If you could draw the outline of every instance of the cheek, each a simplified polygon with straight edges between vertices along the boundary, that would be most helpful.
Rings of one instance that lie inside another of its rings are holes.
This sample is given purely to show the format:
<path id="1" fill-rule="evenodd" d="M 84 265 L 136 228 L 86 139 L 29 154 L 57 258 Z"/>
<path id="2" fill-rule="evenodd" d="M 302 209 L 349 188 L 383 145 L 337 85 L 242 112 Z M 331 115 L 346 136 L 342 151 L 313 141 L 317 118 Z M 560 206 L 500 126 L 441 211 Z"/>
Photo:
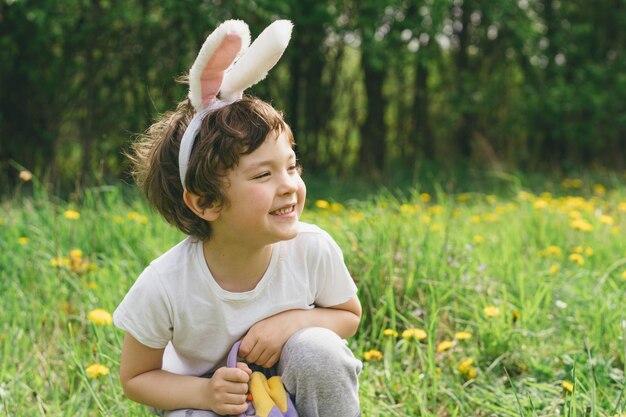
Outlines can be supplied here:
<path id="1" fill-rule="evenodd" d="M 297 207 L 298 215 L 301 215 L 303 211 L 305 203 L 306 197 L 306 186 L 302 179 L 301 178 L 299 179 L 298 192 L 297 190 L 298 202 Z"/>

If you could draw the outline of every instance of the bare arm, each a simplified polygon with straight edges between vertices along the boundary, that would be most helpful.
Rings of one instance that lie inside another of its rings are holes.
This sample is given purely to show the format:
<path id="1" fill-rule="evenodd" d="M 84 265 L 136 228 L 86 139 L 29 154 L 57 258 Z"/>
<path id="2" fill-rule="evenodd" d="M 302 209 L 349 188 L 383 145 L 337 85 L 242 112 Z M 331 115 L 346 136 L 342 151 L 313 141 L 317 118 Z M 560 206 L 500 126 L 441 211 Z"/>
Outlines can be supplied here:
<path id="1" fill-rule="evenodd" d="M 247 408 L 245 401 L 250 370 L 245 364 L 238 364 L 238 368 L 219 368 L 211 379 L 192 376 L 183 376 L 161 370 L 164 349 L 155 349 L 147 347 L 127 333 L 125 337 L 122 352 L 120 376 L 125 395 L 132 400 L 157 408 L 166 410 L 186 408 L 209 410 L 222 414 L 239 414 L 245 412 Z"/>
<path id="2" fill-rule="evenodd" d="M 262 366 L 271 367 L 278 361 L 282 348 L 291 335 L 301 329 L 309 327 L 322 327 L 330 329 L 344 339 L 354 335 L 358 327 L 362 312 L 360 303 L 356 295 L 345 303 L 326 308 L 318 307 L 308 310 L 289 310 L 272 316 L 253 325 L 243 339 L 239 352 L 250 363 L 255 363 Z"/>

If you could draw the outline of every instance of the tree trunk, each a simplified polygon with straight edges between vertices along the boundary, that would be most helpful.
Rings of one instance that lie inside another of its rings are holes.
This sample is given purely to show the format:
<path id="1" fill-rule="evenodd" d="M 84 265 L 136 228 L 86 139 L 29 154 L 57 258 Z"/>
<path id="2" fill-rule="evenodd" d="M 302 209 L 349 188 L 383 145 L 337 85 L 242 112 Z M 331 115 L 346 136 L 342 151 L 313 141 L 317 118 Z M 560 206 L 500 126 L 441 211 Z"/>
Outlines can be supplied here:
<path id="1" fill-rule="evenodd" d="M 300 59 L 297 49 L 293 55 L 289 66 L 290 68 L 290 79 L 291 85 L 289 111 L 286 115 L 286 118 L 296 139 L 296 153 L 299 153 L 300 133 L 300 113 L 299 109 L 300 105 L 301 71 L 300 64 Z"/>
<path id="2" fill-rule="evenodd" d="M 433 139 L 430 131 L 429 114 L 429 105 L 428 82 L 429 73 L 428 68 L 423 59 L 418 58 L 416 70 L 414 93 L 414 106 L 416 126 L 416 136 L 419 142 L 418 146 L 421 146 L 421 152 L 424 158 L 430 160 L 434 160 L 434 148 Z"/>
<path id="3" fill-rule="evenodd" d="M 384 116 L 385 102 L 383 92 L 383 87 L 385 72 L 383 68 L 376 68 L 368 63 L 368 58 L 365 52 L 362 58 L 362 66 L 364 73 L 365 88 L 367 97 L 367 114 L 364 122 L 360 129 L 361 142 L 359 153 L 359 165 L 361 174 L 368 176 L 377 177 L 381 176 L 384 171 L 384 165 L 386 154 L 386 142 L 385 144 L 386 131 L 384 123 Z"/>
<path id="4" fill-rule="evenodd" d="M 456 83 L 457 103 L 460 107 L 460 113 L 455 135 L 457 147 L 460 154 L 463 158 L 469 158 L 471 155 L 471 117 L 468 110 L 470 103 L 468 103 L 468 98 L 465 75 L 468 71 L 468 55 L 467 50 L 469 39 L 468 27 L 470 22 L 470 11 L 469 2 L 464 2 L 461 19 L 462 27 L 458 34 L 459 44 L 459 48 L 456 61 Z"/>

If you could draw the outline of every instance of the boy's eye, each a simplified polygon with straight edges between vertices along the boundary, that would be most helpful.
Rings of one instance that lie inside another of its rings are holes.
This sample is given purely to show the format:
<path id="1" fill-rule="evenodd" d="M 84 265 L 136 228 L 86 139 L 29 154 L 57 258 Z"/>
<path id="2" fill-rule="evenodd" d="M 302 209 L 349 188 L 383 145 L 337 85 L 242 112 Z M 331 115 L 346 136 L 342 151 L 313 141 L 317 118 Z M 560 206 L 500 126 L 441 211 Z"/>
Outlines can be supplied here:
<path id="1" fill-rule="evenodd" d="M 270 175 L 269 172 L 266 172 L 262 173 L 252 178 L 255 179 L 260 179 L 266 177 Z"/>

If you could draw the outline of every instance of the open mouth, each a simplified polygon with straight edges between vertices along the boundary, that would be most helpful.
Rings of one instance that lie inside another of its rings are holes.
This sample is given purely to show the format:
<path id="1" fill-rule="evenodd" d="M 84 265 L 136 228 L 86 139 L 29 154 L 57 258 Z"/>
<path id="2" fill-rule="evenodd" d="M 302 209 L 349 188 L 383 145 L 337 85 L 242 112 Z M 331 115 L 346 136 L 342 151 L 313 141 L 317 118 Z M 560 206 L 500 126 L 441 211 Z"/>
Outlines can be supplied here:
<path id="1" fill-rule="evenodd" d="M 279 216 L 283 215 L 287 215 L 295 211 L 295 205 L 289 205 L 291 206 L 284 207 L 270 212 L 271 215 L 275 215 Z"/>

